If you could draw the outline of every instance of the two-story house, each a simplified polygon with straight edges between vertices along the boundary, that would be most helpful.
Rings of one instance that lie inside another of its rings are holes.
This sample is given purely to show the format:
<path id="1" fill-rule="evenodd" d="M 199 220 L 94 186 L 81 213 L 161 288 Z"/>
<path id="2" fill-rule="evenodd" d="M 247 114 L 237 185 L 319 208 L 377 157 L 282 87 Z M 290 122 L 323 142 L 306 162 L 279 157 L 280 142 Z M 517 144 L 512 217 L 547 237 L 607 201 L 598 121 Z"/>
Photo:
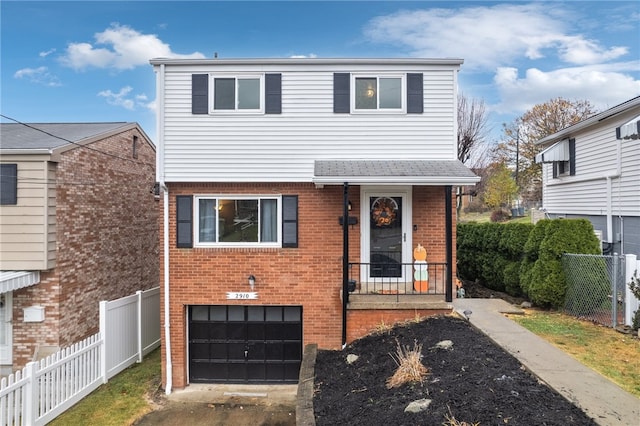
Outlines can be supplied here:
<path id="1" fill-rule="evenodd" d="M 5 373 L 79 341 L 97 332 L 99 328 L 99 301 L 115 299 L 158 286 L 158 201 L 153 191 L 155 180 L 155 147 L 137 123 L 116 122 L 112 123 L 0 123 L 0 363 Z"/>
<path id="2" fill-rule="evenodd" d="M 338 348 L 378 326 L 423 315 L 451 311 L 455 272 L 455 187 L 472 184 L 480 180 L 457 159 L 456 140 L 457 78 L 462 59 L 188 59 L 151 59 L 157 78 L 158 122 L 158 179 L 163 195 L 162 255 L 163 319 L 163 379 L 166 390 L 196 382 L 297 382 L 303 344 L 316 343 L 322 348 Z"/>
<path id="3" fill-rule="evenodd" d="M 640 95 L 544 138 L 537 142 L 545 149 L 536 156 L 536 162 L 543 164 L 543 207 L 549 217 L 584 218 L 590 220 L 603 243 L 603 252 L 640 255 L 640 141 L 638 137 L 640 118 Z"/>

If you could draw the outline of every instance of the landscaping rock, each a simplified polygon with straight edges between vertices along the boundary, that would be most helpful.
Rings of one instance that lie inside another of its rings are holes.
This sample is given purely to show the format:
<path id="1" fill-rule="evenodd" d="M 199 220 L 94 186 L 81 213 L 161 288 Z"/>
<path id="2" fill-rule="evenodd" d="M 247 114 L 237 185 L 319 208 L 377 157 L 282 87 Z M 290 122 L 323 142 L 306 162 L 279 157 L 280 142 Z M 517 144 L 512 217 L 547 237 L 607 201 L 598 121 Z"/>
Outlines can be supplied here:
<path id="1" fill-rule="evenodd" d="M 352 364 L 358 360 L 358 355 L 352 354 L 348 354 L 346 358 L 346 360 L 348 364 Z"/>
<path id="2" fill-rule="evenodd" d="M 435 346 L 436 349 L 451 350 L 453 345 L 453 342 L 450 340 L 445 340 L 438 342 Z"/>
<path id="3" fill-rule="evenodd" d="M 412 402 L 406 407 L 404 411 L 406 412 L 415 413 L 419 413 L 424 411 L 427 410 L 432 401 L 433 400 L 427 399 L 421 399 Z"/>

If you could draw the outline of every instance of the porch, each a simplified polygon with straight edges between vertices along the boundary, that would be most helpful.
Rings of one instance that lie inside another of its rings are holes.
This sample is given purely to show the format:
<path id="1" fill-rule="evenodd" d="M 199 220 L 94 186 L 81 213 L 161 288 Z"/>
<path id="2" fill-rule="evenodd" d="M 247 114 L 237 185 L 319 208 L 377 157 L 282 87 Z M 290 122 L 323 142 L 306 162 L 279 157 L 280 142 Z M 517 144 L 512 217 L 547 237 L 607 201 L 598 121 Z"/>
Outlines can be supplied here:
<path id="1" fill-rule="evenodd" d="M 386 257 L 387 261 L 367 263 L 349 263 L 348 290 L 350 294 L 349 301 L 362 300 L 370 298 L 377 298 L 397 303 L 407 302 L 415 303 L 419 300 L 426 301 L 440 300 L 444 301 L 447 294 L 447 283 L 448 265 L 444 263 L 402 263 Z"/>

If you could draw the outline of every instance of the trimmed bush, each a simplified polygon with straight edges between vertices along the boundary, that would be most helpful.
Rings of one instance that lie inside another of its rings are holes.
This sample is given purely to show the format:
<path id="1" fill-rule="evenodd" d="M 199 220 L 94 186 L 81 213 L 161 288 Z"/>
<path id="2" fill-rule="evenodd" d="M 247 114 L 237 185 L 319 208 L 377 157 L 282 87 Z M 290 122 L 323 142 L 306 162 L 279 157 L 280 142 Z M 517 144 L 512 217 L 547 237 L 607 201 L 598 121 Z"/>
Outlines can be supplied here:
<path id="1" fill-rule="evenodd" d="M 524 245 L 528 239 L 528 235 L 534 227 L 530 224 L 466 223 L 458 225 L 457 243 L 458 274 L 462 279 L 471 280 L 479 280 L 485 287 L 498 291 L 505 291 L 515 296 L 521 294 L 519 283 L 519 267 L 523 255 Z"/>
<path id="2" fill-rule="evenodd" d="M 544 229 L 544 237 L 539 243 L 538 257 L 529 270 L 523 265 L 522 271 L 527 275 L 522 277 L 523 289 L 526 286 L 528 296 L 537 306 L 559 308 L 564 306 L 567 285 L 565 275 L 562 269 L 561 258 L 564 253 L 589 254 L 599 254 L 600 250 L 599 242 L 593 231 L 593 225 L 586 219 L 554 219 L 543 225 Z M 527 248 L 531 249 L 538 244 L 540 233 L 534 228 L 530 238 L 535 240 L 525 245 L 525 259 L 529 267 L 532 253 L 527 253 Z"/>
<path id="3" fill-rule="evenodd" d="M 539 256 L 540 246 L 545 236 L 546 228 L 551 222 L 551 220 L 545 219 L 537 222 L 537 223 L 531 231 L 527 240 L 524 246 L 524 254 L 520 269 L 520 286 L 523 294 L 529 297 L 529 291 L 532 281 L 532 270 Z"/>

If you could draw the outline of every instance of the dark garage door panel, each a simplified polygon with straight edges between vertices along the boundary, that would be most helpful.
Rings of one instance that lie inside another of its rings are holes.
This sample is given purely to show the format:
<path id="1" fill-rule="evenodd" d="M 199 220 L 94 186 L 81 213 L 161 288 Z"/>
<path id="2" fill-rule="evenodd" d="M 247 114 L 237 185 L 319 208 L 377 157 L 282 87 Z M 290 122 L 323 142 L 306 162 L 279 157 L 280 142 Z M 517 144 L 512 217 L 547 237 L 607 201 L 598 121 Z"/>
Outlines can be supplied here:
<path id="1" fill-rule="evenodd" d="M 215 305 L 211 306 L 189 306 L 189 377 L 191 383 L 297 383 L 302 356 L 302 306 L 233 306 Z"/>

